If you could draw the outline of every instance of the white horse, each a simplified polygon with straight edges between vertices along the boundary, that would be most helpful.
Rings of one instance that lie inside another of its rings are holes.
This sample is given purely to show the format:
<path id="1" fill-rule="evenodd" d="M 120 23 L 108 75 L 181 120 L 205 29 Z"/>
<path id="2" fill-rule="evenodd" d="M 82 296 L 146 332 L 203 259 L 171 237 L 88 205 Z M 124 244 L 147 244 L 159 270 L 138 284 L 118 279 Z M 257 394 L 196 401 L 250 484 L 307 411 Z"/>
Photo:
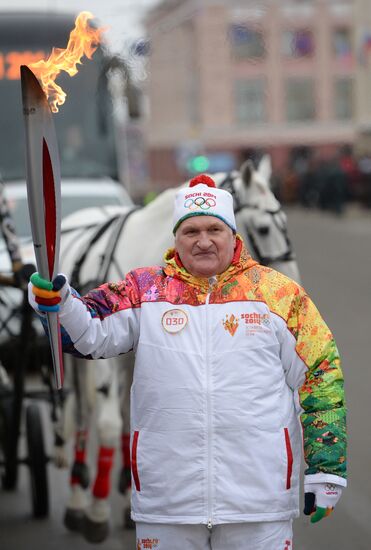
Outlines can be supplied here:
<path id="1" fill-rule="evenodd" d="M 121 436 L 123 458 L 119 487 L 129 500 L 130 492 L 129 412 L 129 396 L 134 358 L 130 355 L 109 360 L 93 361 L 95 369 L 90 361 L 67 357 L 71 391 L 67 400 L 63 422 L 57 430 L 57 441 L 56 460 L 59 465 L 67 465 L 63 445 L 75 431 L 75 454 L 71 475 L 71 496 L 66 508 L 65 523 L 69 529 L 82 529 L 88 541 L 97 542 L 104 540 L 108 534 L 110 473 L 114 451 Z M 86 209 L 75 213 L 63 220 L 61 246 L 61 271 L 67 274 L 73 287 L 84 292 L 106 281 L 122 280 L 127 272 L 134 268 L 162 263 L 163 253 L 173 244 L 172 233 L 172 217 L 174 196 L 178 188 L 172 188 L 165 191 L 145 207 L 136 209 L 117 207 Z M 233 196 L 237 228 L 252 256 L 260 262 L 278 270 L 299 282 L 299 271 L 287 233 L 287 218 L 269 186 L 271 171 L 270 160 L 267 155 L 261 161 L 257 170 L 249 160 L 237 172 L 212 174 L 217 186 L 228 190 Z M 96 477 L 89 504 L 87 490 L 89 484 L 86 457 L 87 438 L 94 409 L 96 413 L 99 446 Z M 130 504 L 127 499 L 124 510 L 126 527 L 130 521 Z M 126 368 L 121 367 L 126 361 Z"/>

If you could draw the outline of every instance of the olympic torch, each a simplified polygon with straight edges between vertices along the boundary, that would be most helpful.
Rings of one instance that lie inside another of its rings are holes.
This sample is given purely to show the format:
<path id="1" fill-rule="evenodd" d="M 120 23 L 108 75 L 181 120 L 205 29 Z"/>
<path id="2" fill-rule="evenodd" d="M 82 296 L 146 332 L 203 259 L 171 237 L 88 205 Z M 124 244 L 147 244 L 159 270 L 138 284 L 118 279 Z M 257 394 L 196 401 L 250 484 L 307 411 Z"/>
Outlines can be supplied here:
<path id="1" fill-rule="evenodd" d="M 60 240 L 61 194 L 59 155 L 56 134 L 51 110 L 47 98 L 36 77 L 29 67 L 21 65 L 21 82 L 26 144 L 26 171 L 28 204 L 37 269 L 42 278 L 52 281 L 58 272 L 58 264 Z M 54 312 L 46 313 L 52 357 L 55 382 L 57 389 L 62 389 L 64 375 L 59 320 L 58 313 Z"/>
<path id="2" fill-rule="evenodd" d="M 33 73 L 29 66 L 21 65 L 21 80 L 23 108 L 26 138 L 26 157 L 28 202 L 32 233 L 38 272 L 42 278 L 52 281 L 58 272 L 58 265 L 60 237 L 61 195 L 59 158 L 57 140 L 52 115 L 65 100 L 66 94 L 55 80 L 62 70 L 73 77 L 77 72 L 83 55 L 90 59 L 101 41 L 104 28 L 95 28 L 90 22 L 95 17 L 89 12 L 83 11 L 77 17 L 65 49 L 53 48 L 49 57 L 32 64 Z M 63 384 L 63 370 L 62 351 L 58 313 L 48 312 L 47 319 L 56 385 L 59 390 Z"/>

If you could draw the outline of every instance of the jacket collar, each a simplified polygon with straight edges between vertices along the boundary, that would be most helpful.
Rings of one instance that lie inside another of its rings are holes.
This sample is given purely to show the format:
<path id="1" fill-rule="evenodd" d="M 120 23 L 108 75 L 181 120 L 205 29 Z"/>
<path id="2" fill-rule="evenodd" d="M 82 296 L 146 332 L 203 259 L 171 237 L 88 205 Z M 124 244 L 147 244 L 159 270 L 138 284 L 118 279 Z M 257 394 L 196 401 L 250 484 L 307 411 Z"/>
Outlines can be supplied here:
<path id="1" fill-rule="evenodd" d="M 165 253 L 164 258 L 166 265 L 164 269 L 167 275 L 181 280 L 193 286 L 198 287 L 207 292 L 210 287 L 210 282 L 208 278 L 202 278 L 196 277 L 188 272 L 183 265 L 175 248 L 169 248 Z M 249 255 L 241 237 L 237 234 L 236 239 L 236 245 L 233 258 L 231 264 L 223 273 L 216 275 L 216 281 L 218 286 L 223 284 L 242 271 L 250 268 L 258 263 Z"/>

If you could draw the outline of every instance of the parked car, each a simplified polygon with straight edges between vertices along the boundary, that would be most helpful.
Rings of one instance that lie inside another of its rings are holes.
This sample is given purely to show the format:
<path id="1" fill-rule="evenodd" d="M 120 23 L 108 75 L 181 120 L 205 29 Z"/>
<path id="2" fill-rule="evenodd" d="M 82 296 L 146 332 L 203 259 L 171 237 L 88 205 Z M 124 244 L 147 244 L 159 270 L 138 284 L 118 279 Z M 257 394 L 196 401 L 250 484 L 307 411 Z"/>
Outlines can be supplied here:
<path id="1" fill-rule="evenodd" d="M 109 205 L 133 205 L 132 201 L 125 189 L 121 184 L 108 178 L 105 180 L 100 180 L 95 183 L 91 180 L 82 180 L 80 177 L 78 180 L 68 179 L 62 181 L 61 191 L 62 199 L 62 209 L 61 216 L 62 218 L 82 208 Z M 13 218 L 16 228 L 18 237 L 22 239 L 30 237 L 31 233 L 28 211 L 27 196 L 26 185 L 22 182 L 8 182 L 5 187 L 5 193 Z"/>

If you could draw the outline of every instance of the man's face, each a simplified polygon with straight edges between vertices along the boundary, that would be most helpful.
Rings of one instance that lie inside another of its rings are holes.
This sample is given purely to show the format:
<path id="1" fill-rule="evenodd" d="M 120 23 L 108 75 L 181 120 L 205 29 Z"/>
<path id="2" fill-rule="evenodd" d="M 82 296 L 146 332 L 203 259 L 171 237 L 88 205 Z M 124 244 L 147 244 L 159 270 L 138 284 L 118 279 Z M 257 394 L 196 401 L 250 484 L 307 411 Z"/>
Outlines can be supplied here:
<path id="1" fill-rule="evenodd" d="M 187 219 L 182 222 L 176 232 L 175 239 L 175 247 L 184 266 L 188 272 L 197 277 L 211 277 L 226 270 L 233 259 L 236 238 L 231 229 L 221 220 L 213 216 L 202 215 L 204 216 L 195 216 Z"/>

